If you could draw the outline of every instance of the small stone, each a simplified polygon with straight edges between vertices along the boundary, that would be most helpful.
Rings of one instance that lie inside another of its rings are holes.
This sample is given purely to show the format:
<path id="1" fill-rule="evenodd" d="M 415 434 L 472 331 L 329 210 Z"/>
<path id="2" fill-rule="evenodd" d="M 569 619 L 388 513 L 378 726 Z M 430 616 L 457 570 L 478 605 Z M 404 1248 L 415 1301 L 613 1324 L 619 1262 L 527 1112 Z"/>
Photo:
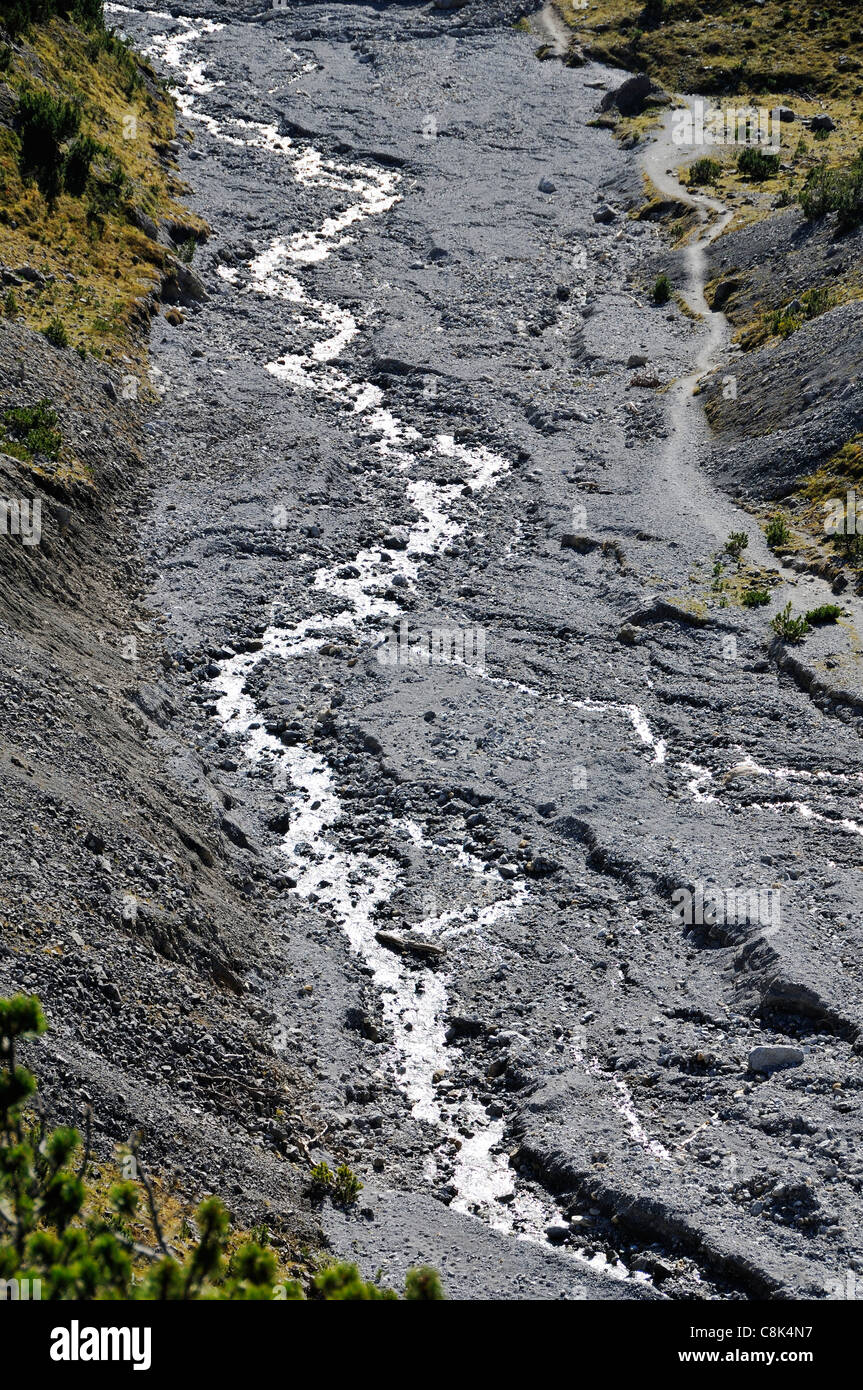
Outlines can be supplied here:
<path id="1" fill-rule="evenodd" d="M 607 224 L 614 222 L 617 218 L 617 213 L 607 204 L 603 204 L 593 212 L 593 220 L 598 223 Z"/>
<path id="2" fill-rule="evenodd" d="M 538 186 L 540 192 L 547 194 L 553 194 L 556 190 L 556 185 L 550 179 L 543 177 L 540 181 Z"/>

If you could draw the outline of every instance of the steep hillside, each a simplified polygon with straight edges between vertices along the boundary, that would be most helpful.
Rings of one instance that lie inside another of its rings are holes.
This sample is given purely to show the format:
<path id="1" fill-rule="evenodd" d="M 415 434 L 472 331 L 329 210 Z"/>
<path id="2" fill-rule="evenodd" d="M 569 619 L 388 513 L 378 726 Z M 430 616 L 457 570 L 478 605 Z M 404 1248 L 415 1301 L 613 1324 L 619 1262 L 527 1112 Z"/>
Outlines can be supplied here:
<path id="1" fill-rule="evenodd" d="M 0 319 L 0 762 L 4 864 L 0 897 L 0 994 L 37 993 L 52 1025 L 36 1061 L 51 1120 L 81 1125 L 86 1107 L 93 1106 L 93 1152 L 103 1161 L 134 1132 L 143 1130 L 142 1151 L 179 1217 L 201 1194 L 219 1190 L 251 1224 L 279 1197 L 280 1213 L 266 1217 L 286 1268 L 299 1245 L 319 1244 L 299 1170 L 284 1162 L 286 1148 L 301 1154 L 306 1087 L 296 1062 L 277 1055 L 270 1018 L 239 978 L 265 950 L 268 908 L 255 903 L 256 883 L 237 857 L 228 799 L 165 729 L 172 708 L 163 633 L 144 596 L 147 580 L 136 533 L 148 499 L 142 452 L 146 403 L 164 388 L 147 374 L 147 329 L 160 309 L 178 323 L 204 292 L 186 263 L 205 224 L 183 211 L 172 163 L 173 107 L 151 69 L 91 13 L 26 19 L 21 6 L 3 6 L 0 103 L 0 258 L 4 314 Z"/>
<path id="2" fill-rule="evenodd" d="M 756 5 L 740 0 L 554 0 L 555 6 L 592 58 L 635 71 L 647 70 L 671 91 L 723 95 L 759 92 L 778 94 L 807 91 L 833 99 L 858 97 L 863 91 L 863 63 L 859 50 L 863 35 L 859 5 L 853 0 L 827 0 L 815 7 L 802 0 L 760 0 Z"/>

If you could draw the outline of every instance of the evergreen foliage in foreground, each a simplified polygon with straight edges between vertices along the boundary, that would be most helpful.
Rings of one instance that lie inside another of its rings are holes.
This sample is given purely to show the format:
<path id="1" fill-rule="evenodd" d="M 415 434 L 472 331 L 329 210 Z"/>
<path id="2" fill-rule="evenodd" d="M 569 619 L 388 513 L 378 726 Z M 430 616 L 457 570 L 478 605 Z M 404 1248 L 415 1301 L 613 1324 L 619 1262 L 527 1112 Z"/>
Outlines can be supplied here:
<path id="1" fill-rule="evenodd" d="M 55 15 L 72 20 L 82 27 L 100 29 L 104 28 L 103 0 L 0 0 L 0 22 L 10 33 L 15 34 L 27 31 L 31 25 L 48 20 Z"/>
<path id="2" fill-rule="evenodd" d="M 0 1000 L 0 1297 L 15 1296 L 27 1279 L 29 1296 L 57 1300 L 304 1300 L 307 1294 L 298 1280 L 279 1281 L 276 1257 L 261 1241 L 249 1240 L 226 1258 L 230 1227 L 229 1214 L 217 1196 L 208 1197 L 197 1210 L 198 1242 L 183 1260 L 173 1256 L 164 1242 L 151 1184 L 139 1163 L 140 1182 L 123 1181 L 111 1188 L 109 1217 L 87 1215 L 89 1147 L 73 1127 L 47 1129 L 44 1117 L 34 1106 L 37 1078 L 18 1062 L 19 1040 L 45 1033 L 47 1026 L 38 997 L 20 995 Z M 354 1265 L 336 1263 L 311 1278 L 309 1297 L 326 1301 L 365 1301 L 398 1300 L 399 1294 L 363 1281 Z M 137 1214 L 142 1190 L 146 1195 L 155 1241 L 161 1252 L 144 1277 L 137 1276 L 132 1263 L 137 1251 L 127 1225 Z M 424 1267 L 408 1273 L 404 1298 L 413 1301 L 440 1301 L 443 1296 L 436 1271 Z"/>

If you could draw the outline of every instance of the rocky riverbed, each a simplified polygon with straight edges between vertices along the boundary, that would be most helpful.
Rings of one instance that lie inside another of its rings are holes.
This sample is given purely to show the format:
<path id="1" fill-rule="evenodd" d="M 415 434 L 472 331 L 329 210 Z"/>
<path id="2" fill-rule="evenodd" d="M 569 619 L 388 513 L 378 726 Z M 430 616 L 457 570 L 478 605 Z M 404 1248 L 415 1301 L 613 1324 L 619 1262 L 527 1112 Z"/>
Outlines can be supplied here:
<path id="1" fill-rule="evenodd" d="M 682 297 L 658 307 L 647 290 L 669 257 L 656 226 L 631 215 L 644 204 L 643 172 L 681 198 L 666 137 L 630 150 L 594 124 L 599 100 L 622 74 L 535 59 L 541 20 L 525 33 L 518 6 L 332 3 L 188 6 L 180 14 L 109 5 L 109 15 L 173 85 L 182 116 L 179 167 L 212 234 L 192 262 L 201 290 L 152 330 L 151 378 L 160 400 L 145 419 L 147 491 L 135 528 L 165 659 L 148 707 L 154 752 L 228 848 L 234 891 L 248 900 L 255 959 L 234 950 L 230 968 L 278 1060 L 305 1080 L 317 1120 L 304 1130 L 308 1156 L 347 1160 L 366 1185 L 356 1205 L 319 1213 L 331 1248 L 394 1281 L 419 1260 L 437 1265 L 454 1298 L 823 1298 L 863 1257 L 855 1213 L 859 1197 L 861 763 L 857 603 L 792 661 L 767 621 L 785 601 L 823 602 L 824 581 L 782 568 L 735 497 L 742 469 L 723 458 L 691 390 L 699 373 L 732 371 L 725 320 L 703 301 L 721 210 L 695 199 L 702 226 L 682 267 Z M 717 557 L 734 531 L 771 579 L 769 610 L 714 602 Z M 276 1118 L 261 1125 L 254 1157 L 276 1209 L 301 1182 L 306 1156 Z M 238 1194 L 250 1179 L 233 1149 Z"/>

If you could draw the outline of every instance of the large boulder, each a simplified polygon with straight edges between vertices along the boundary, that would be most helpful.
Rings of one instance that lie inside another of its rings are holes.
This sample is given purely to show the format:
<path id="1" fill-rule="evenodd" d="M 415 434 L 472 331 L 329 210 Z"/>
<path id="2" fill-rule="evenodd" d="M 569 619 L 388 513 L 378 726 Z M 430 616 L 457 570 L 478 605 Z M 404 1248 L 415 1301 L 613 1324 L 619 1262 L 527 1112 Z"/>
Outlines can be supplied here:
<path id="1" fill-rule="evenodd" d="M 766 1072 L 802 1064 L 805 1055 L 802 1049 L 785 1045 L 761 1045 L 751 1050 L 748 1059 L 749 1069 L 754 1072 Z"/>
<path id="2" fill-rule="evenodd" d="M 623 116 L 633 116 L 641 113 L 652 90 L 651 78 L 643 72 L 626 80 L 618 87 L 606 93 L 600 101 L 599 110 L 604 113 L 614 108 Z"/>
<path id="3" fill-rule="evenodd" d="M 202 281 L 187 265 L 179 261 L 174 263 L 162 282 L 161 297 L 163 302 L 172 305 L 180 304 L 187 307 L 191 304 L 208 299 L 208 293 Z"/>

